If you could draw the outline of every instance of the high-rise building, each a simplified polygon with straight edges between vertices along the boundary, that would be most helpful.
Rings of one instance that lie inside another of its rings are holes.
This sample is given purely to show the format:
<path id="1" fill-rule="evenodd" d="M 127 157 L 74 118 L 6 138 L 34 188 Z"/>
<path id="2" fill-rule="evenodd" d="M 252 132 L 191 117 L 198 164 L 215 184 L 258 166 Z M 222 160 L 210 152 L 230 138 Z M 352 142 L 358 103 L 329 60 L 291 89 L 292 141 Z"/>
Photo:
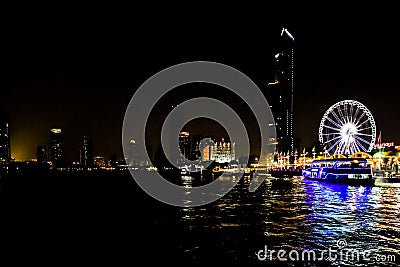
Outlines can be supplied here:
<path id="1" fill-rule="evenodd" d="M 184 158 L 188 159 L 190 154 L 190 143 L 189 132 L 180 132 L 179 135 L 179 146 L 181 153 L 184 157 Z M 183 161 L 183 159 L 179 159 L 182 161 Z M 179 161 L 178 162 L 179 164 Z"/>
<path id="2" fill-rule="evenodd" d="M 211 146 L 209 145 L 205 145 L 205 146 L 202 150 L 201 161 L 210 161 L 211 155 Z"/>
<path id="3" fill-rule="evenodd" d="M 294 129 L 294 38 L 290 32 L 284 27 L 281 32 L 280 44 L 277 52 L 274 57 L 275 77 L 274 81 L 268 84 L 268 88 L 264 92 L 273 114 L 276 126 L 277 146 L 277 150 L 285 153 L 289 150 L 292 154 L 295 150 Z"/>
<path id="4" fill-rule="evenodd" d="M 84 167 L 89 168 L 87 167 L 92 167 L 93 163 L 92 143 L 92 142 L 91 138 L 87 136 L 83 136 L 82 140 L 82 144 L 80 152 L 80 164 Z"/>
<path id="5" fill-rule="evenodd" d="M 39 145 L 37 149 L 37 162 L 41 164 L 43 164 L 47 163 L 48 159 L 48 155 L 47 146 L 45 145 Z"/>
<path id="6" fill-rule="evenodd" d="M 10 140 L 9 129 L 9 124 L 7 119 L 1 115 L 0 116 L 0 164 L 6 164 L 10 162 L 11 158 Z"/>
<path id="7" fill-rule="evenodd" d="M 60 165 L 62 162 L 62 151 L 63 153 L 62 144 L 62 140 L 61 129 L 57 128 L 54 128 L 50 129 L 50 143 L 49 147 L 50 151 L 50 158 L 53 165 L 54 166 Z"/>
<path id="8" fill-rule="evenodd" d="M 210 161 L 211 155 L 211 148 L 213 144 L 212 138 L 208 137 L 203 137 L 200 135 L 195 135 L 194 137 L 193 135 L 192 146 L 193 144 L 192 151 L 192 159 L 195 160 L 200 159 L 200 161 Z"/>
<path id="9" fill-rule="evenodd" d="M 130 144 L 127 150 L 126 158 L 125 159 L 127 164 L 132 167 L 133 166 L 137 167 L 138 166 L 140 161 L 137 149 L 137 143 L 135 139 L 131 139 L 130 142 Z"/>

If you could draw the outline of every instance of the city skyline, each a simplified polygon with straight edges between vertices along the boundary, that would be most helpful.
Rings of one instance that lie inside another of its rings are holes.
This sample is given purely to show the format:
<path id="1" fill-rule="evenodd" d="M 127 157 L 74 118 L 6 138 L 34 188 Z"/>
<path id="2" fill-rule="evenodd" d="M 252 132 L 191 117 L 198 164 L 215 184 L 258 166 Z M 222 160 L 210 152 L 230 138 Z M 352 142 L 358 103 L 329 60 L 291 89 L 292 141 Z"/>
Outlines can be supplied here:
<path id="1" fill-rule="evenodd" d="M 92 3 L 89 9 L 68 2 L 59 7 L 32 2 L 28 9 L 20 3 L 18 9 L 3 8 L 1 34 L 2 45 L 0 89 L 0 175 L 2 260 L 18 266 L 62 263 L 74 265 L 81 263 L 139 266 L 143 261 L 153 265 L 172 263 L 179 266 L 215 265 L 226 266 L 397 266 L 400 258 L 400 125 L 398 121 L 400 93 L 398 78 L 400 54 L 396 40 L 398 29 L 398 12 L 394 5 L 370 5 L 357 3 L 356 9 L 350 9 L 352 3 L 331 2 L 318 4 L 273 2 L 245 9 L 246 5 L 224 4 L 224 10 L 203 2 L 190 9 L 168 1 L 168 9 L 153 3 L 150 9 L 136 3 L 129 7 Z M 164 70 L 169 82 L 179 85 L 157 100 L 166 83 L 153 76 Z M 280 125 L 282 147 L 274 151 L 273 123 Z M 162 134 L 163 144 L 175 150 L 165 156 L 160 148 Z M 177 146 L 182 148 L 191 161 L 181 161 Z M 282 49 L 281 38 L 291 41 L 291 49 Z M 206 77 L 227 86 L 200 82 Z M 298 150 L 291 157 L 286 149 L 293 144 Z M 177 112 L 170 112 L 184 101 L 188 104 Z M 369 153 L 355 152 L 367 146 L 373 149 Z M 181 130 L 181 125 L 198 114 L 204 117 L 189 121 Z M 250 150 L 242 144 L 246 136 L 249 140 Z M 146 147 L 150 153 L 151 160 L 143 154 Z M 272 107 L 268 112 L 263 96 Z M 212 101 L 190 101 L 206 97 Z M 267 153 L 260 157 L 261 146 Z M 160 133 L 164 123 L 168 126 Z"/>
<path id="2" fill-rule="evenodd" d="M 36 57 L 28 51 L 20 51 L 15 48 L 10 50 L 10 57 L 2 63 L 6 66 L 7 80 L 1 86 L 6 92 L 0 103 L 4 110 L 8 111 L 10 119 L 11 153 L 18 160 L 28 160 L 35 157 L 38 146 L 47 142 L 49 129 L 56 125 L 63 130 L 66 160 L 78 162 L 81 139 L 84 134 L 93 138 L 93 154 L 109 157 L 114 153 L 118 158 L 122 158 L 121 141 L 122 120 L 127 105 L 134 92 L 147 78 L 166 67 L 179 63 L 196 60 L 208 60 L 223 63 L 238 69 L 253 79 L 262 90 L 267 89 L 267 83 L 274 79 L 273 60 L 277 42 L 282 26 L 287 27 L 296 39 L 295 54 L 295 91 L 296 136 L 300 139 L 300 147 L 308 147 L 318 139 L 318 125 L 325 111 L 333 104 L 342 100 L 351 99 L 362 102 L 370 110 L 385 141 L 400 142 L 400 127 L 395 124 L 397 111 L 396 105 L 399 94 L 396 89 L 396 69 L 388 67 L 399 57 L 393 44 L 381 41 L 392 33 L 394 26 L 386 21 L 370 22 L 366 20 L 352 20 L 320 25 L 309 25 L 303 21 L 298 22 L 293 19 L 287 23 L 266 24 L 264 28 L 263 39 L 257 35 L 253 36 L 253 44 L 232 43 L 232 38 L 218 39 L 211 45 L 207 41 L 184 37 L 175 40 L 174 45 L 170 48 L 141 55 L 141 48 L 131 52 L 129 47 L 122 47 L 120 52 L 114 50 L 122 40 L 105 50 L 105 46 L 94 46 L 93 51 L 87 47 L 82 49 L 78 46 L 65 50 L 66 45 L 50 47 L 38 47 L 44 57 Z M 224 48 L 230 45 L 236 53 L 228 52 Z M 190 45 L 181 50 L 184 39 Z M 98 51 L 105 52 L 100 59 L 96 57 Z M 170 49 L 174 53 L 166 53 Z M 81 57 L 87 53 L 89 57 Z"/>

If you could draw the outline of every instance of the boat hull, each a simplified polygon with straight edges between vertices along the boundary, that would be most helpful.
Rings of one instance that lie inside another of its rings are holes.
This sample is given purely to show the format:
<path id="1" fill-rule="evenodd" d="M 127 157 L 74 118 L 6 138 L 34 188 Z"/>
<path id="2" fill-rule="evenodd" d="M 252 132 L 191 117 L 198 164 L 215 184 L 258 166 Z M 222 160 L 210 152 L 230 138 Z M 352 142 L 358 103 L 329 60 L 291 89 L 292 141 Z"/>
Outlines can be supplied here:
<path id="1" fill-rule="evenodd" d="M 310 180 L 328 183 L 341 184 L 351 185 L 358 186 L 372 186 L 375 184 L 375 180 L 374 178 L 362 179 L 342 178 L 344 177 L 339 178 L 333 177 L 326 178 L 322 178 L 310 177 L 304 176 L 305 179 Z"/>

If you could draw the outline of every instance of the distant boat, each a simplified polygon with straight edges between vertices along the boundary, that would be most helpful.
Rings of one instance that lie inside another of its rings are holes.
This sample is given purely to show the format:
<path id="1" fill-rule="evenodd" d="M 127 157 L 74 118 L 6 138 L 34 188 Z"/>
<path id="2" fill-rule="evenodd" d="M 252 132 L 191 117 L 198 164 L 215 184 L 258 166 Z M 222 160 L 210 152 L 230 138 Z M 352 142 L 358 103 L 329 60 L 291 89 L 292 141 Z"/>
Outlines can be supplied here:
<path id="1" fill-rule="evenodd" d="M 306 179 L 319 181 L 339 184 L 360 185 L 374 185 L 375 180 L 372 174 L 372 168 L 366 159 L 356 158 L 358 159 L 353 158 L 345 159 L 339 158 L 337 159 L 315 160 L 311 163 L 310 167 L 302 171 L 302 174 Z"/>
<path id="2" fill-rule="evenodd" d="M 283 168 L 275 168 L 271 170 L 271 175 L 276 178 L 292 178 L 296 176 L 301 176 L 302 174 L 302 173 L 301 169 L 297 168 L 287 168 L 289 169 Z"/>
<path id="3" fill-rule="evenodd" d="M 223 173 L 225 175 L 236 175 L 243 174 L 246 176 L 250 175 L 251 173 L 250 169 L 248 168 L 241 168 L 237 165 L 236 164 L 232 164 L 225 168 L 220 168 L 219 166 L 215 167 L 212 171 L 213 174 L 221 174 Z"/>
<path id="4" fill-rule="evenodd" d="M 203 170 L 202 166 L 194 165 L 185 165 L 180 167 L 180 174 L 183 176 L 201 176 Z"/>

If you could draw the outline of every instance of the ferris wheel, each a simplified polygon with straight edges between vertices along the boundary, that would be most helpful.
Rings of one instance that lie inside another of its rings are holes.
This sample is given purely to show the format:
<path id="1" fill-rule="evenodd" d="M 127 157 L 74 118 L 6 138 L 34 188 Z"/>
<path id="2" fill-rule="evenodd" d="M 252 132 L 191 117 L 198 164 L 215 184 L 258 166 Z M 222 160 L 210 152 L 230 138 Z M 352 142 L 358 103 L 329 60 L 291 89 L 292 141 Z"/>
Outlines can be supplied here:
<path id="1" fill-rule="evenodd" d="M 376 138 L 376 127 L 374 119 L 371 113 L 364 105 L 357 101 L 351 100 L 345 100 L 337 103 L 330 107 L 325 113 L 321 121 L 319 128 L 319 141 L 325 145 L 325 153 L 330 154 L 341 154 L 350 155 L 360 151 L 369 152 L 373 149 Z"/>

